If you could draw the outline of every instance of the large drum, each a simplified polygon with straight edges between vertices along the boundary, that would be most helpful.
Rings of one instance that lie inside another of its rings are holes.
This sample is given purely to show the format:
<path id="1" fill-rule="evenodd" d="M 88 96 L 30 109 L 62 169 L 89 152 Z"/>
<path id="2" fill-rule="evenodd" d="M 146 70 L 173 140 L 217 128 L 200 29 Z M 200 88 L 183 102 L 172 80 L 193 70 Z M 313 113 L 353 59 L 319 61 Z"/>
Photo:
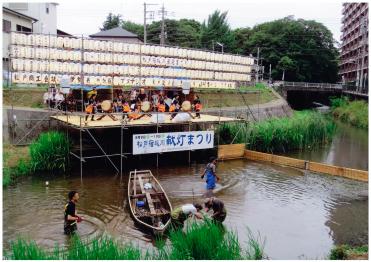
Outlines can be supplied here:
<path id="1" fill-rule="evenodd" d="M 109 100 L 105 100 L 101 103 L 101 107 L 104 112 L 107 112 L 111 110 L 111 101 Z"/>
<path id="2" fill-rule="evenodd" d="M 191 105 L 190 101 L 185 101 L 181 104 L 183 105 L 181 106 L 183 111 L 190 111 L 191 109 Z"/>
<path id="3" fill-rule="evenodd" d="M 144 101 L 141 106 L 142 111 L 147 112 L 150 110 L 151 106 L 149 101 Z"/>

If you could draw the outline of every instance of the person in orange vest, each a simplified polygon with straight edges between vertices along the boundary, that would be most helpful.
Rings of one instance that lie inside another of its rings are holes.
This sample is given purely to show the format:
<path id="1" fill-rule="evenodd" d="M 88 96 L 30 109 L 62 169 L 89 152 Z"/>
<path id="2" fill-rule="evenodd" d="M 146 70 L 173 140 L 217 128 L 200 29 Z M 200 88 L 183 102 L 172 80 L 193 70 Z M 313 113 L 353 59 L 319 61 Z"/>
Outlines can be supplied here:
<path id="1" fill-rule="evenodd" d="M 157 108 L 158 112 L 165 112 L 165 105 L 163 100 L 160 100 L 158 105 Z"/>
<path id="2" fill-rule="evenodd" d="M 146 115 L 142 113 L 141 112 L 141 102 L 139 101 L 137 101 L 135 106 L 134 108 L 134 112 L 132 112 L 128 114 L 129 118 L 129 121 L 133 120 L 137 120 L 143 117 L 144 116 Z"/>
<path id="3" fill-rule="evenodd" d="M 124 109 L 122 110 L 124 114 L 123 115 L 123 119 L 127 119 L 128 117 L 128 113 L 131 111 L 130 106 L 128 102 L 129 101 L 125 101 L 122 107 Z"/>
<path id="4" fill-rule="evenodd" d="M 202 105 L 198 95 L 196 95 L 194 96 L 193 105 L 194 109 L 196 113 L 196 117 L 199 118 L 201 118 L 200 113 L 200 112 L 202 109 Z"/>

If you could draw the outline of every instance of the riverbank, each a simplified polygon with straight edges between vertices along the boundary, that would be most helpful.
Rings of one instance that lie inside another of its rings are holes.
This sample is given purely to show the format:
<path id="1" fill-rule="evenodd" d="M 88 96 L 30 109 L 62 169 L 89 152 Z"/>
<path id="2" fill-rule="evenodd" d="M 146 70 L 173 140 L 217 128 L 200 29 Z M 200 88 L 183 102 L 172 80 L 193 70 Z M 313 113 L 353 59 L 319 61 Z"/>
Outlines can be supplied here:
<path id="1" fill-rule="evenodd" d="M 354 247 L 347 245 L 340 245 L 335 247 L 331 250 L 329 258 L 332 260 L 368 260 L 368 245 L 358 246 Z"/>
<path id="2" fill-rule="evenodd" d="M 332 115 L 343 122 L 348 123 L 356 127 L 364 129 L 368 129 L 368 103 L 362 100 L 354 101 L 350 101 L 346 96 L 341 98 L 336 98 L 331 100 L 331 105 Z"/>
<path id="3" fill-rule="evenodd" d="M 111 238 L 106 236 L 99 239 L 94 239 L 89 243 L 77 237 L 72 238 L 71 244 L 69 248 L 63 249 L 57 246 L 50 252 L 40 247 L 34 242 L 21 239 L 12 242 L 10 251 L 4 253 L 7 259 L 23 260 L 105 260 L 192 260 L 257 260 L 263 258 L 263 246 L 249 233 L 249 240 L 246 247 L 242 247 L 235 233 L 206 219 L 204 223 L 198 224 L 196 223 L 190 224 L 183 230 L 170 231 L 168 236 L 170 244 L 166 244 L 164 239 L 157 239 L 155 245 L 156 249 L 145 251 L 132 244 L 123 245 Z"/>
<path id="4" fill-rule="evenodd" d="M 6 187 L 15 182 L 20 177 L 30 175 L 36 171 L 65 172 L 68 165 L 69 144 L 67 138 L 63 133 L 52 131 L 49 132 L 41 133 L 37 139 L 28 146 L 15 146 L 8 144 L 3 144 L 3 187 Z"/>
<path id="5" fill-rule="evenodd" d="M 239 91 L 235 89 L 231 90 L 226 90 L 214 89 L 209 90 L 201 89 L 195 91 L 199 96 L 204 108 L 225 107 L 243 106 L 248 105 L 262 104 L 279 99 L 279 97 L 268 87 L 262 84 L 258 84 L 254 86 L 239 87 Z M 43 95 L 46 91 L 46 87 L 32 87 L 28 88 L 22 87 L 15 87 L 11 89 L 7 88 L 3 88 L 3 105 L 24 107 L 37 108 L 47 108 L 43 103 Z"/>

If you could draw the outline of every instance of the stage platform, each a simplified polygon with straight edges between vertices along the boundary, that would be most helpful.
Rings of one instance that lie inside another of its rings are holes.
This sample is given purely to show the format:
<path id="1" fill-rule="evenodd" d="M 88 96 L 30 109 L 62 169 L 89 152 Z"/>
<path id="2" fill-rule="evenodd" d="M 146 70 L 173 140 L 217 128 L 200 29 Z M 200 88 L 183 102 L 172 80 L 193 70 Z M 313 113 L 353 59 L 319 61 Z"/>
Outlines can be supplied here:
<path id="1" fill-rule="evenodd" d="M 151 117 L 146 115 L 140 119 L 128 121 L 120 121 L 122 116 L 118 115 L 115 116 L 117 120 L 115 121 L 106 115 L 100 120 L 91 121 L 91 117 L 90 115 L 86 124 L 84 115 L 74 115 L 73 113 L 66 115 L 59 115 L 51 116 L 51 118 L 76 128 L 109 128 L 120 127 L 122 124 L 126 127 L 149 126 L 156 126 L 157 123 L 151 121 Z M 244 120 L 234 118 L 214 116 L 214 115 L 201 114 L 201 118 L 196 118 L 189 121 L 183 122 L 175 122 L 170 119 L 170 115 L 166 114 L 164 122 L 158 123 L 159 126 L 166 125 L 178 125 L 202 123 L 207 123 L 211 124 L 214 123 L 235 122 L 242 121 Z M 99 118 L 99 115 L 95 115 L 95 119 Z"/>

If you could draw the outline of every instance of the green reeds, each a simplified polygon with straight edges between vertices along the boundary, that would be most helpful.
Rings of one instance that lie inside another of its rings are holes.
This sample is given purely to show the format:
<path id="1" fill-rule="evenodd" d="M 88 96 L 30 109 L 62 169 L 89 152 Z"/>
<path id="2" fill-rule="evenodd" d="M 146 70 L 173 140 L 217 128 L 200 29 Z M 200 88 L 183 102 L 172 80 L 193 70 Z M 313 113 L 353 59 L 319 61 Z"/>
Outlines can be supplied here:
<path id="1" fill-rule="evenodd" d="M 249 234 L 248 246 L 246 250 L 242 248 L 235 233 L 226 230 L 221 226 L 208 221 L 199 225 L 193 224 L 184 231 L 180 230 L 170 232 L 169 237 L 170 240 L 167 246 L 164 240 L 158 240 L 156 247 L 153 251 L 142 252 L 139 248 L 132 245 L 123 245 L 109 237 L 98 238 L 89 243 L 85 243 L 76 237 L 72 239 L 68 249 L 63 250 L 57 246 L 52 250 L 48 252 L 38 246 L 32 241 L 27 241 L 19 239 L 11 243 L 11 247 L 9 251 L 4 253 L 7 259 L 45 259 L 54 260 L 58 259 L 79 260 L 137 260 L 142 259 L 161 260 L 208 259 L 262 259 L 263 250 L 258 242 Z"/>
<path id="2" fill-rule="evenodd" d="M 62 133 L 54 131 L 44 133 L 40 134 L 37 140 L 33 142 L 30 146 L 30 155 L 31 159 L 30 163 L 30 167 L 32 171 L 40 170 L 43 171 L 66 171 L 68 161 L 69 147 L 68 140 L 66 136 Z"/>
<path id="3" fill-rule="evenodd" d="M 293 117 L 276 118 L 261 122 L 246 124 L 242 123 L 228 124 L 222 125 L 219 130 L 221 144 L 237 143 L 246 143 L 248 148 L 256 151 L 273 153 L 276 152 L 286 152 L 291 150 L 312 148 L 318 145 L 329 142 L 332 138 L 335 132 L 335 124 L 330 118 L 318 112 L 311 111 L 294 112 Z"/>
<path id="4" fill-rule="evenodd" d="M 356 101 L 349 101 L 349 99 L 345 97 L 337 98 L 331 99 L 331 103 L 332 113 L 335 118 L 339 119 L 343 122 L 348 123 L 354 126 L 359 128 L 368 129 L 368 103 L 364 101 L 360 100 Z"/>

